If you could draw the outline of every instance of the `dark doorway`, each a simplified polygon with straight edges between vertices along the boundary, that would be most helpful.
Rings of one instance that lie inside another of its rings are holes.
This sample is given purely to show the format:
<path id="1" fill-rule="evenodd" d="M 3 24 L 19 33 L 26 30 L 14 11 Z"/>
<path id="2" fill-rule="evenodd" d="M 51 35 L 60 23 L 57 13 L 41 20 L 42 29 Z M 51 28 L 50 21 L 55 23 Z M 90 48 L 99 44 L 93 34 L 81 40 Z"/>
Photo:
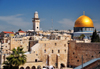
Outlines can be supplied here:
<path id="1" fill-rule="evenodd" d="M 64 68 L 65 66 L 65 65 L 61 63 L 61 68 Z"/>
<path id="2" fill-rule="evenodd" d="M 34 66 L 32 66 L 32 69 L 36 69 L 36 67 Z"/>
<path id="3" fill-rule="evenodd" d="M 49 55 L 47 55 L 47 62 L 46 60 L 48 67 L 49 65 Z"/>
<path id="4" fill-rule="evenodd" d="M 35 62 L 37 62 L 37 59 L 35 59 Z"/>
<path id="5" fill-rule="evenodd" d="M 58 67 L 58 55 L 56 55 L 56 65 L 55 63 L 57 69 Z"/>
<path id="6" fill-rule="evenodd" d="M 41 69 L 41 66 L 37 66 L 37 69 Z"/>
<path id="7" fill-rule="evenodd" d="M 29 65 L 28 67 L 27 65 L 26 69 L 30 69 Z"/>
<path id="8" fill-rule="evenodd" d="M 24 69 L 24 67 L 20 67 L 20 69 Z"/>

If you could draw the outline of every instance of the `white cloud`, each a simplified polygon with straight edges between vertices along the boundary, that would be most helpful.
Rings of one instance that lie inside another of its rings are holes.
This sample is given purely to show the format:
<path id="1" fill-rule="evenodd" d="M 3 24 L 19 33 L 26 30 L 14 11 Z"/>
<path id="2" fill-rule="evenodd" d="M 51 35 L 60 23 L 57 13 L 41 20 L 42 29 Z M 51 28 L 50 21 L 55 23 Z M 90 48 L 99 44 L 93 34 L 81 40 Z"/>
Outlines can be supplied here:
<path id="1" fill-rule="evenodd" d="M 24 28 L 22 27 L 27 27 L 30 23 L 23 20 L 23 18 L 19 17 L 23 14 L 16 14 L 18 15 L 6 16 L 0 16 L 0 20 L 12 25 L 22 28 L 20 27 Z"/>
<path id="2" fill-rule="evenodd" d="M 69 19 L 65 18 L 59 21 L 57 22 L 63 25 L 62 26 L 66 29 L 71 29 L 75 26 L 74 25 L 75 22 Z"/>

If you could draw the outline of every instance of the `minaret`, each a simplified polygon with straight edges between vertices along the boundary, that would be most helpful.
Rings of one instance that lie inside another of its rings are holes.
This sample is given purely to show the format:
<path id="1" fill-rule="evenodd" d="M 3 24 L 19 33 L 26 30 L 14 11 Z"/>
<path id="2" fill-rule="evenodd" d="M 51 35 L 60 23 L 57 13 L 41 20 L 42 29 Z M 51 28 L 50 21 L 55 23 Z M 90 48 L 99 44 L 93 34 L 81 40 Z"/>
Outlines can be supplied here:
<path id="1" fill-rule="evenodd" d="M 40 31 L 40 21 L 38 16 L 38 12 L 36 11 L 34 14 L 34 18 L 32 18 L 33 20 L 32 19 L 33 25 L 33 29 L 35 32 Z"/>

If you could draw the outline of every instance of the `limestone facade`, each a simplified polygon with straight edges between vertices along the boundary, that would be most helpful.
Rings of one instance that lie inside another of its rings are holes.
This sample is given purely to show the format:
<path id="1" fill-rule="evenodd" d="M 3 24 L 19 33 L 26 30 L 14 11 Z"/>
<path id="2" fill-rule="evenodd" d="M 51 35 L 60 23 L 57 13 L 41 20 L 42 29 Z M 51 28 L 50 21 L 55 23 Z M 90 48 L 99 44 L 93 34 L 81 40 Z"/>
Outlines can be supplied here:
<path id="1" fill-rule="evenodd" d="M 100 43 L 77 43 L 74 41 L 70 41 L 68 47 L 68 67 L 76 67 L 82 64 L 82 54 L 83 56 L 83 63 L 87 62 L 95 58 L 99 58 L 100 56 Z"/>
<path id="2" fill-rule="evenodd" d="M 67 43 L 67 40 L 48 40 L 48 41 L 42 41 L 40 40 L 40 41 L 38 41 L 38 43 L 34 44 L 34 46 L 31 47 L 31 51 L 30 54 L 26 54 L 27 55 L 27 63 L 25 63 L 25 65 L 23 65 L 19 67 L 24 67 L 25 68 L 25 66 L 28 66 L 26 64 L 29 64 L 28 62 L 30 61 L 34 61 L 30 63 L 30 67 L 32 67 L 31 63 L 34 64 L 35 67 L 37 67 L 37 64 L 36 64 L 36 66 L 35 65 L 33 62 L 35 62 L 35 63 L 39 63 L 38 66 L 41 66 L 43 68 L 43 66 L 54 66 L 55 68 L 61 68 L 61 65 L 62 65 L 62 67 L 67 67 L 68 43 Z M 39 62 L 41 62 L 42 63 L 42 65 L 40 65 L 40 63 Z"/>
<path id="3" fill-rule="evenodd" d="M 29 38 L 27 37 L 23 37 L 21 38 L 11 38 L 10 41 L 11 39 L 10 44 L 10 50 L 14 49 L 12 48 L 23 47 L 23 51 L 28 52 L 29 46 Z"/>

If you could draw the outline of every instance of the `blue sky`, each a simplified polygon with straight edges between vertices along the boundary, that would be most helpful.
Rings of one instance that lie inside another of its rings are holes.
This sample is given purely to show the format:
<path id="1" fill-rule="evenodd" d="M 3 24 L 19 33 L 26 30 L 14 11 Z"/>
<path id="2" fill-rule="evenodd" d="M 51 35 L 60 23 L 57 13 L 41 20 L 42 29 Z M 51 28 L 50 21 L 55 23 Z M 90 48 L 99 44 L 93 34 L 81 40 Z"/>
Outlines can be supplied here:
<path id="1" fill-rule="evenodd" d="M 47 30 L 51 29 L 52 25 L 52 18 L 53 20 L 53 29 L 64 30 L 73 29 L 75 21 L 79 16 L 83 15 L 83 11 L 85 11 L 85 15 L 89 16 L 93 21 L 94 23 L 95 28 L 100 31 L 100 0 L 0 0 L 0 32 L 3 31 L 16 31 L 21 28 L 21 29 L 25 31 L 31 29 L 32 29 L 33 25 L 32 23 L 32 19 L 34 16 L 34 12 L 37 11 L 38 11 L 39 17 L 41 21 L 40 22 L 40 26 L 42 30 Z"/>

